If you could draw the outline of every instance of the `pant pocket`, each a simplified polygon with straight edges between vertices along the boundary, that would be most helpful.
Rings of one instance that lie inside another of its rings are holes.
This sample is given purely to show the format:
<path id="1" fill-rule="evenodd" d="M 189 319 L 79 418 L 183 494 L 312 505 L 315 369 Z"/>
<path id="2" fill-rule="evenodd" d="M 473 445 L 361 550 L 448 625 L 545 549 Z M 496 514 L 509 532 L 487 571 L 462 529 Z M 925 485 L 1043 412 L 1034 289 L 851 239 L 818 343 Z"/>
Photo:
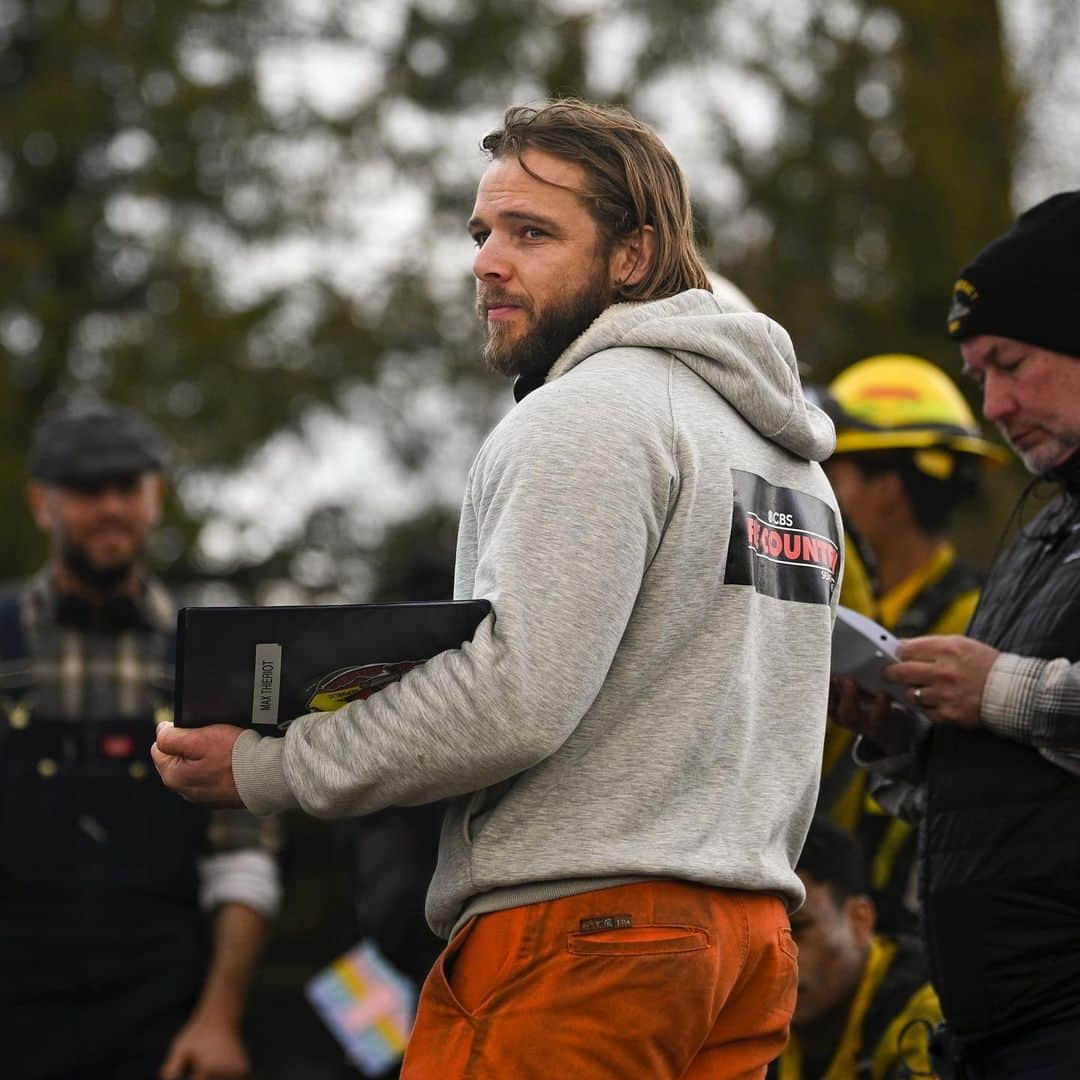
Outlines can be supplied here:
<path id="1" fill-rule="evenodd" d="M 691 926 L 659 924 L 652 924 L 597 932 L 581 931 L 568 933 L 567 948 L 571 954 L 582 956 L 629 956 L 662 955 L 690 952 L 708 949 L 710 945 L 709 931 Z"/>
<path id="2" fill-rule="evenodd" d="M 790 1018 L 794 1011 L 797 996 L 798 974 L 798 947 L 789 928 L 784 926 L 777 928 L 775 956 L 775 1008 L 777 1012 Z"/>
<path id="3" fill-rule="evenodd" d="M 473 1019 L 512 981 L 522 965 L 533 959 L 528 936 L 530 917 L 529 908 L 516 908 L 477 916 L 470 920 L 454 938 L 435 965 L 443 988 L 456 1009 Z"/>
<path id="4" fill-rule="evenodd" d="M 781 952 L 790 958 L 797 965 L 799 957 L 799 950 L 789 927 L 780 927 L 778 930 L 778 946 Z"/>
<path id="5" fill-rule="evenodd" d="M 453 988 L 451 980 L 457 960 L 476 923 L 476 917 L 472 917 L 453 937 L 436 960 L 430 977 L 438 992 L 438 997 L 443 999 L 443 1003 L 465 1015 L 469 1015 L 469 1011 L 459 1000 Z"/>

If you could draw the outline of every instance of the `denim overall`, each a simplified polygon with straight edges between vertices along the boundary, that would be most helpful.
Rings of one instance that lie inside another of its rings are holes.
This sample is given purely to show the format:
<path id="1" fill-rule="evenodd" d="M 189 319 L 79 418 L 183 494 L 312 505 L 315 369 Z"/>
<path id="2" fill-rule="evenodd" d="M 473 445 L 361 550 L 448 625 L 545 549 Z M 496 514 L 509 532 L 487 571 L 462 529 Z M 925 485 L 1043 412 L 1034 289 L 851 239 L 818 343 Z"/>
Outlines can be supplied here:
<path id="1" fill-rule="evenodd" d="M 0 601 L 0 658 L 21 675 L 0 680 L 0 1048 L 0 1074 L 12 1079 L 156 1076 L 171 1038 L 188 1016 L 207 969 L 207 928 L 197 903 L 197 859 L 206 838 L 207 814 L 163 788 L 149 757 L 156 715 L 73 717 L 45 715 L 35 708 L 37 694 L 17 598 Z M 171 663 L 174 641 L 164 637 L 162 659 Z M 154 704 L 157 714 L 170 706 L 164 698 Z"/>

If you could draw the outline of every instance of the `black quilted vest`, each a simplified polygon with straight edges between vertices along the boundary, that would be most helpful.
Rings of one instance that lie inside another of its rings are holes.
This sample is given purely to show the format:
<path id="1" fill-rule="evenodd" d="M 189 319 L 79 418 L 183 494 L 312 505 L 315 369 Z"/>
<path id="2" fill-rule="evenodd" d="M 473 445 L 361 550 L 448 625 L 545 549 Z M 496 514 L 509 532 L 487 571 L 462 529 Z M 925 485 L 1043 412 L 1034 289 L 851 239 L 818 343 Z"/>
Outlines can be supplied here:
<path id="1" fill-rule="evenodd" d="M 921 839 L 923 908 L 931 971 L 948 1023 L 963 1048 L 1048 1023 L 1080 1016 L 1080 777 L 1046 761 L 1035 749 L 985 732 L 942 725 L 934 730 L 928 758 L 928 806 Z M 994 565 L 968 633 L 1002 651 L 1033 657 L 1080 659 L 1080 460 L 1071 463 L 1063 492 L 1028 525 Z"/>

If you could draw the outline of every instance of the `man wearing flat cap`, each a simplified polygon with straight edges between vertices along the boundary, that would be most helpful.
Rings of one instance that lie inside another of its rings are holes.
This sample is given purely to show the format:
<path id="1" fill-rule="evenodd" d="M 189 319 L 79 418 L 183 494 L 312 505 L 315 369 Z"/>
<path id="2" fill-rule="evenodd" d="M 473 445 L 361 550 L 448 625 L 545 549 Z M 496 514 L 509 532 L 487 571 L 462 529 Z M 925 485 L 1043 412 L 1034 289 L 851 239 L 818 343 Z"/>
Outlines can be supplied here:
<path id="1" fill-rule="evenodd" d="M 48 1080 L 243 1077 L 249 1068 L 238 1028 L 250 976 L 280 891 L 271 832 L 248 815 L 233 811 L 210 814 L 167 793 L 153 779 L 148 757 L 156 722 L 170 717 L 174 611 L 166 590 L 145 571 L 143 550 L 161 511 L 169 447 L 153 426 L 132 410 L 95 401 L 55 409 L 38 421 L 28 458 L 30 509 L 49 541 L 48 565 L 15 595 L 0 600 L 0 1072 L 11 1080 Z"/>
<path id="2" fill-rule="evenodd" d="M 1032 208 L 966 266 L 954 288 L 947 330 L 960 344 L 965 372 L 981 390 L 983 409 L 1034 478 L 1058 490 L 995 561 L 965 636 L 908 639 L 888 674 L 907 686 L 907 699 L 931 721 L 915 746 L 906 748 L 893 738 L 899 719 L 880 702 L 862 714 L 859 754 L 891 778 L 890 788 L 875 793 L 922 819 L 921 855 L 924 925 L 933 976 L 964 1077 L 1065 1079 L 1080 1076 L 1080 270 L 1080 191 L 1061 193 Z"/>

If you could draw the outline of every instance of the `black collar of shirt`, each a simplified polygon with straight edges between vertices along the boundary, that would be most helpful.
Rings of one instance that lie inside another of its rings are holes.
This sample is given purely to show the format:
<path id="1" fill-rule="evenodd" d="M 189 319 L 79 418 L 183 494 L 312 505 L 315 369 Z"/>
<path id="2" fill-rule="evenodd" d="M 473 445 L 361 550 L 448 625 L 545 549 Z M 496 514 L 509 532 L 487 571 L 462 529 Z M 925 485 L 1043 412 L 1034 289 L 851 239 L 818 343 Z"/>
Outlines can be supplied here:
<path id="1" fill-rule="evenodd" d="M 1061 484 L 1072 496 L 1080 495 L 1080 450 L 1075 450 L 1067 460 L 1045 473 L 1046 478 Z"/>
<path id="2" fill-rule="evenodd" d="M 550 369 L 535 375 L 526 376 L 522 375 L 517 376 L 513 385 L 513 393 L 516 403 L 520 403 L 524 398 L 544 384 Z"/>
<path id="3" fill-rule="evenodd" d="M 120 595 L 109 598 L 102 603 L 95 603 L 80 595 L 59 591 L 48 569 L 36 577 L 33 590 L 38 596 L 37 606 L 42 618 L 55 621 L 56 625 L 87 631 L 94 630 L 112 634 L 138 629 L 158 631 L 163 620 L 157 616 L 156 585 L 151 581 L 145 582 L 136 595 Z"/>
<path id="4" fill-rule="evenodd" d="M 100 603 L 95 603 L 80 595 L 56 592 L 54 612 L 57 625 L 84 630 L 99 630 L 108 633 L 116 633 L 148 626 L 148 622 L 137 599 L 126 595 L 113 596 Z"/>

